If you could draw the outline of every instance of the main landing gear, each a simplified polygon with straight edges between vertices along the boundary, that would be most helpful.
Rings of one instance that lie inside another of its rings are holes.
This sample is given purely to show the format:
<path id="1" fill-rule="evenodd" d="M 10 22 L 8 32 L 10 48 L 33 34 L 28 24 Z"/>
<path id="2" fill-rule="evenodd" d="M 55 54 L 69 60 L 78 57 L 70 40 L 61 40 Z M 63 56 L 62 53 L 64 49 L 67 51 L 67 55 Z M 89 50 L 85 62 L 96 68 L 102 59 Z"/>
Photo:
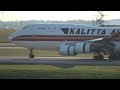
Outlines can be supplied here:
<path id="1" fill-rule="evenodd" d="M 120 59 L 120 56 L 115 54 L 110 54 L 108 58 L 110 59 L 108 60 L 116 60 Z"/>
<path id="2" fill-rule="evenodd" d="M 120 56 L 112 53 L 112 55 L 111 53 L 108 57 L 109 60 L 119 60 L 120 58 Z M 104 56 L 100 54 L 98 54 L 94 56 L 93 59 L 96 60 L 104 60 Z"/>
<path id="3" fill-rule="evenodd" d="M 104 60 L 104 56 L 100 53 L 100 51 L 94 53 L 95 56 L 92 58 L 95 60 Z"/>
<path id="4" fill-rule="evenodd" d="M 32 58 L 36 57 L 35 56 L 33 50 L 34 49 L 30 49 L 29 57 Z"/>
<path id="5" fill-rule="evenodd" d="M 95 59 L 93 60 L 104 60 L 104 56 L 100 54 L 99 55 L 95 55 L 93 58 Z"/>

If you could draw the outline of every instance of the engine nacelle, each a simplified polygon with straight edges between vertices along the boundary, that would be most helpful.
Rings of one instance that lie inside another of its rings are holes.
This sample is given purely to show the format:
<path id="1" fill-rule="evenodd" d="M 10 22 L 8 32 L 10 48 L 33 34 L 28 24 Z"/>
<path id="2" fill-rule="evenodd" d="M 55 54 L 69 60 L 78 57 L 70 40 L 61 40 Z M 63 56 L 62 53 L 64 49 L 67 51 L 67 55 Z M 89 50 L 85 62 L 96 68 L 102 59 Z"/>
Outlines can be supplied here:
<path id="1" fill-rule="evenodd" d="M 74 56 L 78 54 L 75 52 L 75 45 L 68 45 L 62 44 L 59 50 L 59 54 L 61 55 L 68 56 Z"/>
<path id="2" fill-rule="evenodd" d="M 75 50 L 77 54 L 80 53 L 90 53 L 91 52 L 90 48 L 91 50 L 91 43 L 76 43 L 75 48 Z"/>
<path id="3" fill-rule="evenodd" d="M 60 55 L 69 56 L 74 56 L 81 53 L 91 53 L 90 47 L 91 49 L 91 43 L 76 43 L 75 45 L 69 44 L 63 44 L 60 46 L 59 53 Z"/>

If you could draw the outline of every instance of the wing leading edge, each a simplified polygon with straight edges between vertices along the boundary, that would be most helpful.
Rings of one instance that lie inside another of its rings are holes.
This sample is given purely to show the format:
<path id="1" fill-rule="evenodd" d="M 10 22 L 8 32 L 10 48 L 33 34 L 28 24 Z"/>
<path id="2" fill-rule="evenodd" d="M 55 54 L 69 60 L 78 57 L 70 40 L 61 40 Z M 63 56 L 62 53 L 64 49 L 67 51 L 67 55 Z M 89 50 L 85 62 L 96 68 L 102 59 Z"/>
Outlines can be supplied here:
<path id="1" fill-rule="evenodd" d="M 90 40 L 88 40 L 88 42 L 92 42 L 98 44 L 96 43 L 102 44 L 102 45 L 110 42 L 117 39 L 118 37 L 119 39 L 120 33 L 120 32 L 119 32 L 115 34 L 110 36 L 110 37 L 105 38 L 101 38 Z"/>

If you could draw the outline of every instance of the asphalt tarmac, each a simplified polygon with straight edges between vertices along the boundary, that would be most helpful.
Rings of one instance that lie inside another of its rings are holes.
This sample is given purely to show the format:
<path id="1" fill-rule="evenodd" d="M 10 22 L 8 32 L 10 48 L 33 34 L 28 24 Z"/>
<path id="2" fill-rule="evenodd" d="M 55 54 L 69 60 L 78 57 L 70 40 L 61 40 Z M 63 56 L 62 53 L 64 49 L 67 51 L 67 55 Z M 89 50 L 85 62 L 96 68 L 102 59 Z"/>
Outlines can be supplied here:
<path id="1" fill-rule="evenodd" d="M 81 65 L 96 66 L 119 66 L 120 64 L 120 60 L 107 60 L 109 59 L 101 60 L 85 59 L 83 57 L 83 59 L 79 57 L 37 57 L 33 59 L 29 59 L 28 57 L 21 57 L 5 56 L 0 56 L 0 65 L 10 64 L 14 65 L 13 64 L 17 65 L 16 64 L 20 65 L 18 64 L 22 65 L 20 64 L 27 65 L 39 65 L 37 64 L 42 65 L 57 65 L 55 66 L 64 65 Z"/>

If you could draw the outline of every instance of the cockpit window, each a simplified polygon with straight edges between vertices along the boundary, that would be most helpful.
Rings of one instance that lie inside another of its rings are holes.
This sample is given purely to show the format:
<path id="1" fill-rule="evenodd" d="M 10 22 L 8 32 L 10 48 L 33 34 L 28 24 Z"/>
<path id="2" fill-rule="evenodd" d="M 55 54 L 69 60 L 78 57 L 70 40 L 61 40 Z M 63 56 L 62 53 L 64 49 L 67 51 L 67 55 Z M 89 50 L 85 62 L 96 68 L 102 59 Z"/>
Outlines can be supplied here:
<path id="1" fill-rule="evenodd" d="M 26 26 L 24 26 L 23 29 L 26 29 Z"/>

